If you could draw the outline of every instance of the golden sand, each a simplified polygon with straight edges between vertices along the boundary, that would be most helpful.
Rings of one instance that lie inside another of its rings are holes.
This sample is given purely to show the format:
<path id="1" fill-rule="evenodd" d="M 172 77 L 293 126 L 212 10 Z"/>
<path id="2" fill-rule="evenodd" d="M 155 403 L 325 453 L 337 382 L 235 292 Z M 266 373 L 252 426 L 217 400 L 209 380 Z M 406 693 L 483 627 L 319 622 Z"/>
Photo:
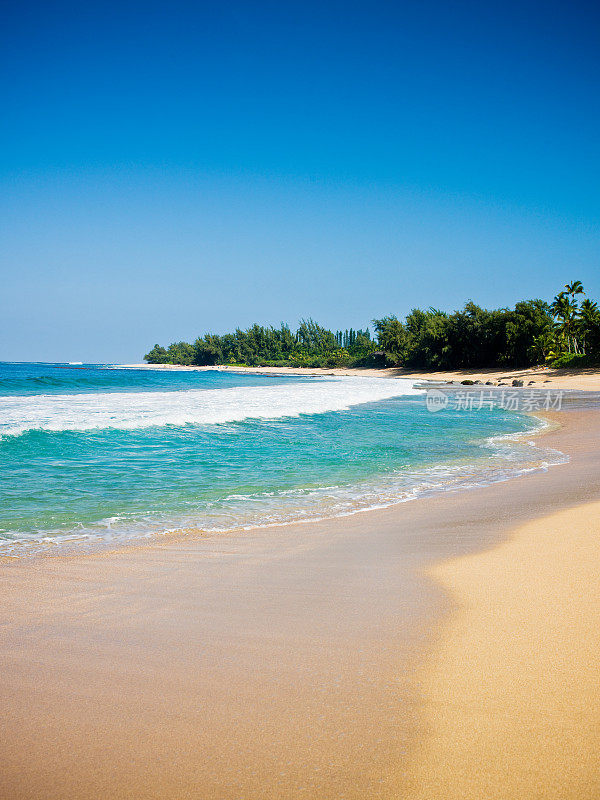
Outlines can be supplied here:
<path id="1" fill-rule="evenodd" d="M 596 800 L 600 797 L 600 502 L 592 502 L 539 519 L 518 529 L 509 541 L 490 551 L 452 560 L 432 568 L 431 573 L 452 595 L 458 608 L 444 630 L 424 682 L 424 739 L 413 754 L 411 789 L 405 797 L 452 800 L 502 800 L 522 798 Z"/>
<path id="2" fill-rule="evenodd" d="M 493 368 L 489 369 L 469 369 L 449 371 L 426 371 L 397 368 L 309 368 L 287 367 L 252 367 L 223 365 L 200 367 L 196 366 L 129 364 L 122 367 L 161 370 L 204 371 L 247 372 L 255 374 L 317 376 L 322 375 L 384 377 L 395 377 L 418 381 L 459 381 L 467 379 L 498 382 L 502 380 L 509 383 L 514 379 L 523 380 L 526 387 L 531 380 L 535 389 L 556 389 L 569 390 L 600 391 L 600 368 L 554 369 L 546 367 L 534 367 L 518 369 Z"/>

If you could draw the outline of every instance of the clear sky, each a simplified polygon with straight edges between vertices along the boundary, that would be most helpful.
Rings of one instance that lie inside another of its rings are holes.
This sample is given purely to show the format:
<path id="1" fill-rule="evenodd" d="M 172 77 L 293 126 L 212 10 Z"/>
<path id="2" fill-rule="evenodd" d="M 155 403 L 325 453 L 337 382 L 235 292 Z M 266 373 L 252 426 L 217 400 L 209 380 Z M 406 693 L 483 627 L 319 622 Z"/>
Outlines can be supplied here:
<path id="1" fill-rule="evenodd" d="M 276 325 L 310 315 L 329 327 L 365 327 L 373 317 L 405 314 L 415 306 L 457 309 L 468 299 L 497 308 L 531 296 L 551 299 L 567 280 L 581 279 L 592 297 L 600 297 L 600 12 L 596 3 L 504 1 L 323 2 L 80 2 L 14 3 L 4 9 L 0 37 L 2 88 L 0 143 L 0 360 L 138 361 L 151 346 L 259 322 Z"/>

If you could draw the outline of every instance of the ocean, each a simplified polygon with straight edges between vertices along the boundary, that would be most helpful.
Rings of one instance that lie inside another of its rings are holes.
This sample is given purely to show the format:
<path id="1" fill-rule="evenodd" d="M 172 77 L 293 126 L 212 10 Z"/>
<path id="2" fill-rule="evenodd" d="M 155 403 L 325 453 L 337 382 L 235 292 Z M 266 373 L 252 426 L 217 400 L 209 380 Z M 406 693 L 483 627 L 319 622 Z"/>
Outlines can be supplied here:
<path id="1" fill-rule="evenodd" d="M 26 364 L 0 363 L 0 556 L 23 557 L 126 544 L 178 530 L 222 531 L 313 520 L 365 511 L 447 490 L 464 490 L 558 463 L 563 457 L 528 438 L 542 423 L 530 417 L 501 409 L 427 411 L 424 392 L 413 388 L 413 382 L 397 378 L 268 376 L 217 371 L 188 371 L 115 368 L 107 365 Z"/>

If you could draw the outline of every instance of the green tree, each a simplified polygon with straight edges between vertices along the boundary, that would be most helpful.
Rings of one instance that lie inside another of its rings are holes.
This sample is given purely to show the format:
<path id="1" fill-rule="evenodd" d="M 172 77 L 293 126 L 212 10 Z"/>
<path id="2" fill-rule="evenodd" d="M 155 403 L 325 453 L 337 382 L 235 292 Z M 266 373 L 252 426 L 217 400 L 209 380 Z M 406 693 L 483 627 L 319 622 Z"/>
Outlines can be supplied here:
<path id="1" fill-rule="evenodd" d="M 373 363 L 372 356 L 378 350 L 383 352 L 387 364 L 425 369 L 453 369 L 500 366 L 524 367 L 560 356 L 600 358 L 600 311 L 596 302 L 586 298 L 579 306 L 579 296 L 585 294 L 581 280 L 566 284 L 550 305 L 539 299 L 517 302 L 514 308 L 486 309 L 469 300 L 462 310 L 448 313 L 436 308 L 412 309 L 403 322 L 393 315 L 374 320 L 376 339 L 372 339 L 369 330 L 349 328 L 333 332 L 310 318 L 302 320 L 294 333 L 283 322 L 278 329 L 255 324 L 245 330 L 240 329 L 221 335 L 207 333 L 192 344 L 175 341 L 166 349 L 157 343 L 145 357 L 151 363 L 196 364 L 205 365 L 226 364 L 321 366 L 362 366 Z"/>
<path id="2" fill-rule="evenodd" d="M 224 356 L 220 338 L 218 335 L 211 334 L 207 334 L 203 337 L 199 337 L 194 343 L 194 363 L 197 365 L 214 365 L 224 363 Z"/>
<path id="3" fill-rule="evenodd" d="M 144 356 L 144 360 L 151 364 L 162 364 L 169 363 L 169 354 L 165 348 L 157 344 L 155 344 L 153 348 Z"/>
<path id="4" fill-rule="evenodd" d="M 389 363 L 399 366 L 404 364 L 408 353 L 408 333 L 406 327 L 398 319 L 394 314 L 383 318 L 372 320 L 378 337 L 379 348 L 384 352 Z"/>
<path id="5" fill-rule="evenodd" d="M 587 299 L 583 301 L 579 310 L 579 318 L 577 328 L 582 346 L 582 350 L 584 354 L 589 354 L 596 357 L 600 356 L 600 312 L 597 302 Z"/>

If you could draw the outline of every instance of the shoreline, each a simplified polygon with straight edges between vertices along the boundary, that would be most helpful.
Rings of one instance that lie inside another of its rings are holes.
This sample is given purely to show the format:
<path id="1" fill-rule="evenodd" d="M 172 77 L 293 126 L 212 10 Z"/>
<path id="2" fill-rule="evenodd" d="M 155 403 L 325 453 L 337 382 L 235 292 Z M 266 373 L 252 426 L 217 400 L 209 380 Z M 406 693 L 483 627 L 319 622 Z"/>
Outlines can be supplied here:
<path id="1" fill-rule="evenodd" d="M 463 493 L 448 493 L 363 514 L 305 525 L 190 539 L 176 538 L 96 555 L 10 562 L 0 565 L 5 581 L 2 621 L 6 634 L 0 648 L 4 681 L 0 755 L 5 766 L 0 782 L 4 795 L 19 798 L 175 798 L 190 793 L 207 798 L 353 798 L 402 796 L 428 730 L 428 687 L 421 676 L 456 613 L 456 602 L 425 574 L 437 564 L 489 550 L 522 524 L 600 497 L 600 411 L 588 410 L 544 415 L 563 427 L 544 432 L 544 444 L 567 453 L 572 460 L 559 468 Z"/>
<path id="2" fill-rule="evenodd" d="M 25 552 L 15 555 L 0 551 L 0 563 L 8 563 L 21 558 L 29 559 L 92 556 L 98 553 L 118 553 L 124 549 L 151 546 L 165 539 L 174 541 L 200 537 L 209 537 L 233 535 L 300 525 L 308 525 L 349 518 L 359 514 L 366 514 L 393 509 L 414 501 L 426 501 L 431 498 L 448 494 L 468 492 L 518 479 L 526 475 L 544 472 L 568 462 L 568 455 L 556 450 L 548 452 L 539 447 L 537 457 L 533 462 L 510 468 L 507 464 L 505 473 L 500 477 L 486 477 L 486 470 L 490 469 L 489 465 L 483 467 L 480 472 L 475 471 L 469 476 L 467 485 L 442 485 L 426 488 L 421 487 L 417 493 L 412 492 L 408 497 L 397 497 L 368 506 L 355 508 L 349 511 L 327 514 L 322 516 L 292 518 L 276 522 L 250 524 L 226 528 L 208 528 L 185 526 L 158 530 L 112 543 L 101 541 L 73 540 L 48 542 L 45 550 L 39 543 L 34 544 L 16 542 L 15 546 L 24 548 Z M 559 430 L 562 425 L 543 411 L 524 413 L 541 423 L 540 427 L 525 431 L 491 436 L 488 440 L 501 439 L 518 440 L 537 439 L 554 430 Z M 556 461 L 548 461 L 540 456 L 556 454 Z M 38 548 L 28 553 L 30 547 Z"/>
<path id="3" fill-rule="evenodd" d="M 391 367 L 387 368 L 311 368 L 289 367 L 251 367 L 230 365 L 196 366 L 139 363 L 109 365 L 113 368 L 132 369 L 143 369 L 163 371 L 217 371 L 243 374 L 247 373 L 271 376 L 330 377 L 375 377 L 402 378 L 419 382 L 445 383 L 466 380 L 481 380 L 484 385 L 487 380 L 498 382 L 504 379 L 510 383 L 514 379 L 523 380 L 526 388 L 529 381 L 534 381 L 534 389 L 561 389 L 578 391 L 600 391 L 600 367 L 572 369 L 556 369 L 545 367 L 534 367 L 518 369 L 508 368 L 483 368 L 443 371 L 425 371 Z"/>

